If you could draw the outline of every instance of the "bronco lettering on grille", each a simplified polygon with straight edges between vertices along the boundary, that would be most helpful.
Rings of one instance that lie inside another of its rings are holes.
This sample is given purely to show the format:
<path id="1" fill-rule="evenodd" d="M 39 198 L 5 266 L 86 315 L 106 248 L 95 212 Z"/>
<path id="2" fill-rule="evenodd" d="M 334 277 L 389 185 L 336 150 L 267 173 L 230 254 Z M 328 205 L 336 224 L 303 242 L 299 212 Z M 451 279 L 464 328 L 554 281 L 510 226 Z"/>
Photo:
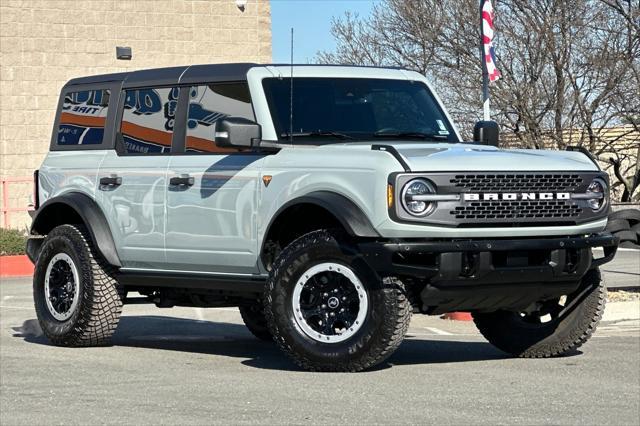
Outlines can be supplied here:
<path id="1" fill-rule="evenodd" d="M 560 200 L 567 200 L 571 198 L 570 192 L 557 192 L 559 193 L 546 192 L 540 193 L 528 192 L 526 193 L 463 193 L 463 201 L 492 201 L 505 200 L 509 201 L 524 200 L 551 200 L 555 199 Z"/>

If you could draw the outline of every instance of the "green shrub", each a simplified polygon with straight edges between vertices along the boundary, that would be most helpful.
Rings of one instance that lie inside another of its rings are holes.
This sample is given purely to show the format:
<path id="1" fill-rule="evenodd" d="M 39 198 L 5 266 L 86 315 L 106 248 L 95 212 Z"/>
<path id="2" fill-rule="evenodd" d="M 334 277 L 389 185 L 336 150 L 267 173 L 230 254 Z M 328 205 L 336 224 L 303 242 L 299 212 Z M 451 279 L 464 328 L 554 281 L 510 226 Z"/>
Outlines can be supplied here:
<path id="1" fill-rule="evenodd" d="M 23 231 L 12 229 L 8 229 L 0 228 L 0 255 L 18 255 L 25 254 L 25 247 L 27 239 Z"/>

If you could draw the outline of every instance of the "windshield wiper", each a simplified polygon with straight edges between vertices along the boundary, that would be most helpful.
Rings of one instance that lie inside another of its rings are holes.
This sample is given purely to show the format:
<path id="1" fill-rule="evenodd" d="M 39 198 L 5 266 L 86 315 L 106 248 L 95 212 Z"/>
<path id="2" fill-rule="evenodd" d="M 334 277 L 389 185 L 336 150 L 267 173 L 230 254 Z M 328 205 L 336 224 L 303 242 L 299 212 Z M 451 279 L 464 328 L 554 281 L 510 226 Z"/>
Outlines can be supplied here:
<path id="1" fill-rule="evenodd" d="M 448 136 L 444 135 L 419 132 L 377 132 L 373 134 L 374 137 L 383 138 L 390 138 L 413 139 L 427 139 L 437 141 L 448 141 Z"/>
<path id="2" fill-rule="evenodd" d="M 328 136 L 337 138 L 342 140 L 349 139 L 355 139 L 355 138 L 346 134 L 334 131 L 330 131 L 318 130 L 319 131 L 303 132 L 295 132 L 291 134 L 289 132 L 285 132 L 280 135 L 281 138 L 287 138 L 294 137 L 292 138 L 301 137 L 323 137 Z"/>

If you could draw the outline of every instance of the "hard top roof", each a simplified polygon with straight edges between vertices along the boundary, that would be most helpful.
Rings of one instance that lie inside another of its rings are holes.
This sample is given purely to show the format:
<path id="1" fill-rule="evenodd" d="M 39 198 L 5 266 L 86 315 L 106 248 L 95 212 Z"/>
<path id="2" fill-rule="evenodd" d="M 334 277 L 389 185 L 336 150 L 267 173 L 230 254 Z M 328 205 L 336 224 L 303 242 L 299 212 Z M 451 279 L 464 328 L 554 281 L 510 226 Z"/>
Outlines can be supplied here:
<path id="1" fill-rule="evenodd" d="M 222 81 L 241 81 L 246 80 L 248 71 L 252 68 L 257 67 L 280 66 L 291 66 L 291 64 L 268 64 L 246 63 L 229 63 L 227 64 L 212 64 L 183 66 L 148 69 L 75 78 L 67 82 L 64 87 L 88 84 L 111 83 L 122 83 L 123 87 L 161 86 L 166 85 L 198 83 L 205 81 L 209 82 Z M 295 67 L 313 66 L 318 67 L 324 66 L 328 67 L 343 66 L 357 68 L 362 66 L 340 65 L 305 64 L 294 64 Z M 366 68 L 403 69 L 396 67 L 372 67 L 364 66 Z"/>
<path id="2" fill-rule="evenodd" d="M 195 65 L 138 70 L 134 71 L 99 75 L 76 78 L 69 81 L 66 86 L 103 83 L 115 83 L 122 82 L 123 87 L 130 87 L 166 85 L 204 81 L 239 81 L 246 80 L 247 71 L 259 64 L 251 63 L 231 63 L 227 64 Z"/>

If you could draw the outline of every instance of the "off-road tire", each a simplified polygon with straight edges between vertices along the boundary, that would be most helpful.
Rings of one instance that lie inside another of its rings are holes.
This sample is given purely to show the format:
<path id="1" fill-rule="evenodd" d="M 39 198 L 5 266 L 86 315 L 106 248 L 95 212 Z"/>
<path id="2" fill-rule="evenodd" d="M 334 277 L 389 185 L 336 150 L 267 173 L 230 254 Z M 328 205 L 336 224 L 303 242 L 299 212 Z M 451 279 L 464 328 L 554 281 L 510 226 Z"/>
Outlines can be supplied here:
<path id="1" fill-rule="evenodd" d="M 635 243 L 630 241 L 622 241 L 619 245 L 618 247 L 620 248 L 631 249 L 640 249 L 640 244 Z"/>
<path id="2" fill-rule="evenodd" d="M 118 324 L 122 309 L 122 300 L 118 285 L 114 276 L 114 268 L 106 263 L 93 246 L 87 230 L 83 225 L 62 225 L 53 229 L 46 237 L 36 262 L 33 282 L 34 302 L 38 320 L 44 334 L 53 344 L 61 346 L 100 346 L 108 344 Z M 57 253 L 66 253 L 73 261 L 79 273 L 79 301 L 74 311 L 68 319 L 61 321 L 54 318 L 46 305 L 44 283 L 48 263 Z"/>
<path id="3" fill-rule="evenodd" d="M 634 243 L 635 243 L 639 240 L 637 240 L 638 237 L 636 232 L 631 230 L 627 230 L 625 231 L 621 231 L 614 234 L 615 236 L 619 238 L 621 242 L 628 241 Z"/>
<path id="4" fill-rule="evenodd" d="M 246 326 L 253 335 L 257 338 L 264 341 L 273 341 L 273 338 L 269 330 L 267 322 L 264 313 L 264 306 L 261 302 L 257 302 L 250 305 L 243 305 L 239 307 L 240 314 Z"/>
<path id="5" fill-rule="evenodd" d="M 503 311 L 499 311 L 491 313 L 473 313 L 473 319 L 478 329 L 487 340 L 501 350 L 515 356 L 526 358 L 542 358 L 566 355 L 573 352 L 582 345 L 591 337 L 603 315 L 607 294 L 606 288 L 602 280 L 598 269 L 591 269 L 584 277 L 576 299 L 576 304 L 565 314 L 547 323 L 532 326 L 523 322 L 518 313 Z"/>
<path id="6" fill-rule="evenodd" d="M 622 231 L 627 231 L 630 229 L 630 225 L 628 220 L 624 219 L 612 219 L 608 221 L 608 222 L 605 230 L 612 233 L 616 233 Z"/>
<path id="7" fill-rule="evenodd" d="M 608 218 L 611 220 L 622 219 L 630 221 L 632 225 L 640 222 L 640 209 L 625 209 L 610 213 Z"/>
<path id="8" fill-rule="evenodd" d="M 331 230 L 318 230 L 301 236 L 285 248 L 276 260 L 267 282 L 264 299 L 267 322 L 277 344 L 298 366 L 311 371 L 333 371 L 354 372 L 367 369 L 387 359 L 400 345 L 409 326 L 412 309 L 402 282 L 394 278 L 379 279 L 362 259 L 355 248 L 342 233 Z M 348 267 L 358 276 L 369 298 L 367 315 L 359 330 L 346 340 L 334 343 L 324 343 L 312 339 L 302 331 L 295 320 L 292 305 L 293 289 L 302 273 L 310 267 L 327 261 L 336 262 Z"/>

